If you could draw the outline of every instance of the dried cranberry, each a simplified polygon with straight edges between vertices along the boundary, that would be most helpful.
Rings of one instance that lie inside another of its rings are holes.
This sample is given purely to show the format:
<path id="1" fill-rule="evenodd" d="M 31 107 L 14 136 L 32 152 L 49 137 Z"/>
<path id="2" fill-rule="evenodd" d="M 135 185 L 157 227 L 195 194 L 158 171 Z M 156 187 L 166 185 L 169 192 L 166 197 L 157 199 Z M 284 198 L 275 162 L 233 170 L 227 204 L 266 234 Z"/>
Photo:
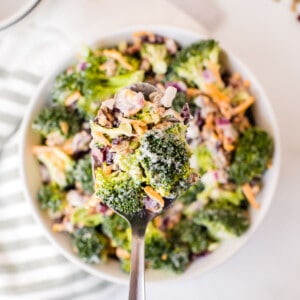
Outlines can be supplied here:
<path id="1" fill-rule="evenodd" d="M 201 114 L 201 109 L 199 108 L 197 109 L 196 110 L 194 115 L 194 119 L 195 123 L 199 128 L 201 130 L 205 122 L 205 121 Z"/>
<path id="2" fill-rule="evenodd" d="M 188 102 L 187 104 L 186 102 L 182 108 L 180 115 L 183 119 L 185 125 L 188 124 L 191 118 L 190 110 Z"/>

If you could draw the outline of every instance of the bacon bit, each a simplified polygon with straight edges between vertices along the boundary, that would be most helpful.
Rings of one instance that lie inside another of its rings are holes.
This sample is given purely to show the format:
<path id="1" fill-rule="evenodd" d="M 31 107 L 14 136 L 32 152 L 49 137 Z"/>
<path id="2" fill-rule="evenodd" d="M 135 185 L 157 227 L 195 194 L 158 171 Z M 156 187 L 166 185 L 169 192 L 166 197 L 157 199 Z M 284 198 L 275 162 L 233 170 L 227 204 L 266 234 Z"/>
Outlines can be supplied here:
<path id="1" fill-rule="evenodd" d="M 230 101 L 229 97 L 219 90 L 215 85 L 211 84 L 206 84 L 204 87 L 205 91 L 213 100 L 215 102 L 218 104 L 219 102 L 223 102 L 230 103 Z"/>
<path id="2" fill-rule="evenodd" d="M 129 259 L 130 257 L 130 253 L 127 251 L 123 249 L 118 247 L 117 249 L 116 247 L 116 256 L 120 257 L 118 258 Z"/>
<path id="3" fill-rule="evenodd" d="M 230 105 L 228 104 L 230 103 L 225 102 L 221 102 L 220 104 L 219 102 L 219 107 L 222 114 L 225 118 L 229 120 L 230 118 L 231 120 L 232 114 L 232 109 Z"/>
<path id="4" fill-rule="evenodd" d="M 242 190 L 246 198 L 252 207 L 257 210 L 260 208 L 260 204 L 256 201 L 254 194 L 251 187 L 248 183 L 246 183 L 242 186 Z"/>
<path id="5" fill-rule="evenodd" d="M 233 145 L 227 141 L 229 140 L 225 138 L 223 138 L 223 146 L 226 151 L 230 152 L 234 150 L 235 149 L 234 145 Z"/>
<path id="6" fill-rule="evenodd" d="M 192 98 L 201 94 L 203 93 L 198 89 L 194 88 L 187 88 L 187 89 L 186 93 L 187 97 Z"/>
<path id="7" fill-rule="evenodd" d="M 144 31 L 141 31 L 133 33 L 133 38 L 139 42 L 139 43 L 141 42 L 141 38 L 145 36 L 147 36 L 150 42 L 155 42 L 155 34 L 152 32 Z"/>
<path id="8" fill-rule="evenodd" d="M 156 228 L 160 228 L 162 224 L 163 220 L 164 219 L 160 216 L 156 217 L 153 221 L 154 225 Z"/>
<path id="9" fill-rule="evenodd" d="M 116 60 L 126 69 L 130 71 L 134 70 L 133 69 L 133 66 L 128 63 L 122 54 L 122 53 L 114 49 L 106 49 L 104 50 L 103 51 L 103 55 L 114 59 L 115 60 Z"/>
<path id="10" fill-rule="evenodd" d="M 67 140 L 61 145 L 60 149 L 61 147 L 61 151 L 62 150 L 69 155 L 72 155 L 74 152 L 73 143 L 73 139 L 71 138 Z"/>
<path id="11" fill-rule="evenodd" d="M 235 81 L 237 81 L 241 79 L 241 75 L 239 73 L 235 72 L 234 74 L 233 72 L 231 79 Z"/>
<path id="12" fill-rule="evenodd" d="M 100 143 L 100 144 L 105 146 L 109 146 L 111 145 L 110 143 L 100 131 L 94 132 L 96 131 L 92 132 L 93 137 L 95 141 Z"/>
<path id="13" fill-rule="evenodd" d="M 62 120 L 59 124 L 60 128 L 65 135 L 67 135 L 69 131 L 69 126 L 67 122 L 63 121 Z"/>
<path id="14" fill-rule="evenodd" d="M 250 86 L 251 85 L 249 80 L 245 80 L 243 83 L 245 88 L 249 88 Z"/>
<path id="15" fill-rule="evenodd" d="M 65 231 L 65 227 L 64 224 L 53 224 L 52 229 L 54 232 L 61 232 Z"/>
<path id="16" fill-rule="evenodd" d="M 212 73 L 216 80 L 217 84 L 221 86 L 222 88 L 224 85 L 224 84 L 221 78 L 220 73 L 220 66 L 210 61 L 208 61 L 207 64 L 208 68 Z"/>
<path id="17" fill-rule="evenodd" d="M 75 92 L 69 95 L 65 100 L 65 104 L 66 106 L 70 106 L 75 102 L 81 97 L 81 93 L 79 91 L 75 91 Z"/>
<path id="18" fill-rule="evenodd" d="M 105 175 L 110 175 L 112 172 L 112 165 L 106 165 L 106 164 L 105 162 L 102 166 L 102 170 Z"/>
<path id="19" fill-rule="evenodd" d="M 255 101 L 254 97 L 250 96 L 249 95 L 248 99 L 243 102 L 237 106 L 232 109 L 232 115 L 236 115 L 241 113 L 243 112 L 255 102 Z"/>
<path id="20" fill-rule="evenodd" d="M 164 207 L 164 201 L 161 195 L 157 192 L 151 187 L 150 186 L 146 186 L 144 189 L 145 193 L 152 199 L 159 203 L 161 207 Z"/>

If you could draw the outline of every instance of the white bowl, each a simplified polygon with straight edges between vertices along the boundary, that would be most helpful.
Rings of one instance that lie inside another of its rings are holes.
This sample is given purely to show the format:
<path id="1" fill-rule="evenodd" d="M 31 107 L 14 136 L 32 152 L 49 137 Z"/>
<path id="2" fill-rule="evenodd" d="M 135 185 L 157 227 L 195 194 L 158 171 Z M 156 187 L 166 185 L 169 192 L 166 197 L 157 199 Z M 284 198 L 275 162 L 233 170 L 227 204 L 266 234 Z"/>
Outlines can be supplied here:
<path id="1" fill-rule="evenodd" d="M 175 275 L 162 271 L 146 270 L 146 276 L 147 282 L 162 282 L 186 279 L 200 275 L 216 267 L 227 260 L 240 249 L 250 238 L 260 225 L 266 214 L 270 206 L 277 182 L 280 166 L 280 138 L 276 120 L 268 98 L 258 81 L 245 65 L 234 55 L 230 52 L 226 51 L 228 56 L 230 68 L 240 73 L 244 79 L 250 80 L 251 84 L 251 91 L 257 100 L 254 108 L 255 118 L 258 125 L 266 130 L 273 136 L 275 143 L 275 149 L 272 168 L 265 175 L 263 181 L 263 188 L 259 195 L 257 200 L 261 203 L 261 208 L 257 211 L 251 212 L 252 222 L 250 229 L 241 237 L 236 239 L 225 242 L 214 252 L 209 255 L 194 261 L 186 271 L 180 275 Z M 20 155 L 20 162 L 21 174 L 26 197 L 31 207 L 36 220 L 44 229 L 46 236 L 60 251 L 66 258 L 73 262 L 86 271 L 107 280 L 119 283 L 128 283 L 128 275 L 123 273 L 120 269 L 119 264 L 115 261 L 111 261 L 105 264 L 93 265 L 89 265 L 85 263 L 73 252 L 70 240 L 66 234 L 52 232 L 51 227 L 52 223 L 45 213 L 41 210 L 36 196 L 41 183 L 40 178 L 38 164 L 31 151 L 32 145 L 37 144 L 39 140 L 38 135 L 33 132 L 31 128 L 32 122 L 49 99 L 49 95 L 55 76 L 73 62 L 75 61 L 75 52 L 73 57 L 66 59 L 65 62 L 57 66 L 56 70 L 43 81 L 37 91 L 31 103 L 22 125 Z M 196 33 L 172 27 L 158 26 L 140 26 L 129 28 L 110 34 L 93 45 L 113 45 L 122 40 L 127 40 L 131 38 L 131 34 L 135 31 L 142 30 L 150 30 L 156 33 L 176 39 L 181 45 L 186 46 L 193 42 L 206 38 Z"/>

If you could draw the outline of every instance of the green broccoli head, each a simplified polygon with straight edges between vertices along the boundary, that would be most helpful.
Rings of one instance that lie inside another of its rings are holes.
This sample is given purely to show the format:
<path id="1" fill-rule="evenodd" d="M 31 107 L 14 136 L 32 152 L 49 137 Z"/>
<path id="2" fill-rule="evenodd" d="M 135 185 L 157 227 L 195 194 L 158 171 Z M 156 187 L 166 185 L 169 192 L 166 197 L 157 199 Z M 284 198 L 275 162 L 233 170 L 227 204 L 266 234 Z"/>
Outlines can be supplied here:
<path id="1" fill-rule="evenodd" d="M 58 184 L 62 188 L 72 185 L 74 183 L 73 170 L 75 164 L 74 160 L 59 148 L 57 147 L 37 146 L 33 146 L 33 152 L 36 156 L 39 161 L 45 165 L 49 173 L 50 177 L 50 182 Z"/>
<path id="2" fill-rule="evenodd" d="M 124 74 L 118 75 L 112 77 L 108 77 L 101 75 L 91 73 L 91 75 L 87 72 L 83 86 L 83 96 L 76 102 L 76 106 L 79 111 L 85 119 L 90 120 L 94 118 L 100 106 L 102 101 L 107 99 L 112 96 L 121 89 L 134 83 L 143 81 L 144 75 L 144 71 L 138 70 L 136 71 L 131 71 Z"/>
<path id="3" fill-rule="evenodd" d="M 43 209 L 47 210 L 50 214 L 51 215 L 56 217 L 62 213 L 67 204 L 66 197 L 66 193 L 60 189 L 60 187 L 56 184 L 43 184 L 40 189 L 38 193 L 38 199 L 41 205 L 42 209 Z"/>
<path id="4" fill-rule="evenodd" d="M 157 74 L 165 74 L 167 71 L 168 65 L 170 58 L 166 45 L 164 44 L 143 43 L 140 51 L 141 57 L 147 60 L 148 60 L 151 65 L 153 71 Z"/>
<path id="5" fill-rule="evenodd" d="M 80 189 L 82 191 L 90 195 L 94 193 L 94 188 L 93 173 L 90 154 L 86 154 L 84 157 L 78 160 L 74 169 L 74 173 L 75 183 L 76 187 Z"/>
<path id="6" fill-rule="evenodd" d="M 143 205 L 142 201 L 145 196 L 142 188 L 140 184 L 135 183 L 129 174 L 121 171 L 113 173 L 109 175 L 104 174 L 102 170 L 99 167 L 95 172 L 96 193 L 108 207 L 110 207 L 122 214 L 130 215 L 138 212 L 142 209 Z"/>
<path id="7" fill-rule="evenodd" d="M 62 105 L 65 105 L 66 99 L 72 94 L 76 92 L 77 92 L 81 93 L 82 89 L 82 86 L 83 78 L 80 73 L 76 71 L 74 67 L 70 70 L 66 70 L 62 73 L 56 77 L 52 90 L 51 95 L 52 100 Z"/>
<path id="8" fill-rule="evenodd" d="M 131 249 L 131 245 L 130 244 L 131 240 L 130 233 L 130 227 L 128 222 L 123 218 L 117 214 L 113 214 L 112 216 L 108 216 L 104 217 L 102 225 L 102 230 L 105 235 L 110 238 L 111 242 L 111 246 L 115 247 L 119 247 L 128 251 L 132 250 Z"/>
<path id="9" fill-rule="evenodd" d="M 72 238 L 73 244 L 75 251 L 81 259 L 82 258 L 85 262 L 92 264 L 98 262 L 101 260 L 107 260 L 107 251 L 108 241 L 106 237 L 100 233 L 94 228 L 90 227 L 83 227 L 83 228 L 76 230 L 73 234 Z"/>
<path id="10" fill-rule="evenodd" d="M 162 232 L 151 224 L 149 224 L 146 232 L 145 243 L 145 260 L 148 267 L 155 269 L 162 269 L 171 270 L 177 273 L 180 273 L 184 271 L 189 261 L 188 257 L 189 253 L 188 248 L 184 246 L 177 243 L 174 244 L 170 243 Z"/>
<path id="11" fill-rule="evenodd" d="M 257 177 L 261 177 L 264 172 L 267 168 L 272 156 L 273 148 L 273 141 L 267 132 L 257 128 L 253 127 L 246 130 L 239 139 L 237 147 L 233 157 L 232 163 L 230 169 L 229 175 L 232 180 L 238 184 L 242 184 L 248 182 Z"/>
<path id="12" fill-rule="evenodd" d="M 72 212 L 70 217 L 71 223 L 80 227 L 95 227 L 102 223 L 103 221 L 103 215 L 94 211 L 91 211 L 84 207 L 77 207 Z"/>
<path id="13" fill-rule="evenodd" d="M 250 222 L 249 218 L 246 212 L 238 207 L 230 204 L 224 203 L 220 203 L 216 202 L 207 205 L 200 211 L 195 214 L 193 219 L 194 223 L 206 227 L 208 232 L 211 237 L 217 240 L 223 240 L 228 239 L 233 237 L 237 237 L 241 235 L 249 228 Z"/>
<path id="14" fill-rule="evenodd" d="M 82 120 L 75 111 L 71 111 L 63 106 L 57 105 L 55 106 L 50 106 L 43 109 L 38 116 L 34 121 L 32 126 L 34 130 L 38 131 L 43 137 L 54 134 L 64 138 L 64 139 L 69 137 L 75 134 L 80 131 Z"/>
<path id="15" fill-rule="evenodd" d="M 196 224 L 192 220 L 184 219 L 174 227 L 171 232 L 171 236 L 172 240 L 176 243 L 181 243 L 187 246 L 193 254 L 199 255 L 204 253 L 208 250 L 209 246 L 213 241 L 208 234 L 207 230 L 204 226 Z"/>
<path id="16" fill-rule="evenodd" d="M 180 200 L 183 204 L 188 205 L 192 203 L 197 200 L 197 195 L 203 191 L 204 189 L 204 184 L 200 181 L 202 180 L 198 180 L 198 181 L 189 187 L 189 189 L 184 192 L 178 199 L 179 202 Z"/>
<path id="17" fill-rule="evenodd" d="M 210 61 L 218 65 L 219 59 L 220 47 L 216 41 L 212 40 L 205 40 L 193 44 L 190 46 L 185 48 L 179 52 L 177 54 L 171 65 L 171 73 L 175 73 L 175 75 L 185 80 L 189 84 L 198 88 L 203 89 L 204 81 L 203 71 L 207 68 L 207 61 Z"/>
<path id="18" fill-rule="evenodd" d="M 141 145 L 139 149 L 139 159 L 147 178 L 148 183 L 164 197 L 177 197 L 181 192 L 187 188 L 189 176 L 191 172 L 189 162 L 190 153 L 184 138 L 179 137 L 181 134 L 176 127 L 165 130 L 152 130 L 147 132 L 141 139 Z"/>

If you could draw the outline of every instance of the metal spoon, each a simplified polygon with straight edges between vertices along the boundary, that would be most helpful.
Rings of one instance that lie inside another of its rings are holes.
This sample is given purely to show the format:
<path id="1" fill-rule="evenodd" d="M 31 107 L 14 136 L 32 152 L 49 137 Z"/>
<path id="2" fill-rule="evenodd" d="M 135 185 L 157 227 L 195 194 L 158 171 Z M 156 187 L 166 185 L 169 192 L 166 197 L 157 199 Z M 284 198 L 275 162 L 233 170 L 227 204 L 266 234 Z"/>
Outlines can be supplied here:
<path id="1" fill-rule="evenodd" d="M 154 213 L 144 209 L 133 215 L 127 215 L 115 210 L 111 207 L 115 212 L 128 221 L 131 227 L 132 231 L 132 243 L 131 260 L 130 283 L 129 296 L 129 300 L 145 300 L 145 284 L 144 273 L 145 269 L 144 256 L 144 239 L 147 226 L 150 221 L 157 216 L 161 214 L 165 210 L 171 206 L 175 199 L 176 198 L 171 199 L 165 199 L 165 204 L 164 208 L 160 211 Z M 129 88 L 136 92 L 141 92 L 147 99 L 154 92 L 161 93 L 157 88 L 149 84 L 145 83 L 138 83 L 130 86 Z M 93 157 L 92 159 L 93 170 L 95 163 Z"/>

